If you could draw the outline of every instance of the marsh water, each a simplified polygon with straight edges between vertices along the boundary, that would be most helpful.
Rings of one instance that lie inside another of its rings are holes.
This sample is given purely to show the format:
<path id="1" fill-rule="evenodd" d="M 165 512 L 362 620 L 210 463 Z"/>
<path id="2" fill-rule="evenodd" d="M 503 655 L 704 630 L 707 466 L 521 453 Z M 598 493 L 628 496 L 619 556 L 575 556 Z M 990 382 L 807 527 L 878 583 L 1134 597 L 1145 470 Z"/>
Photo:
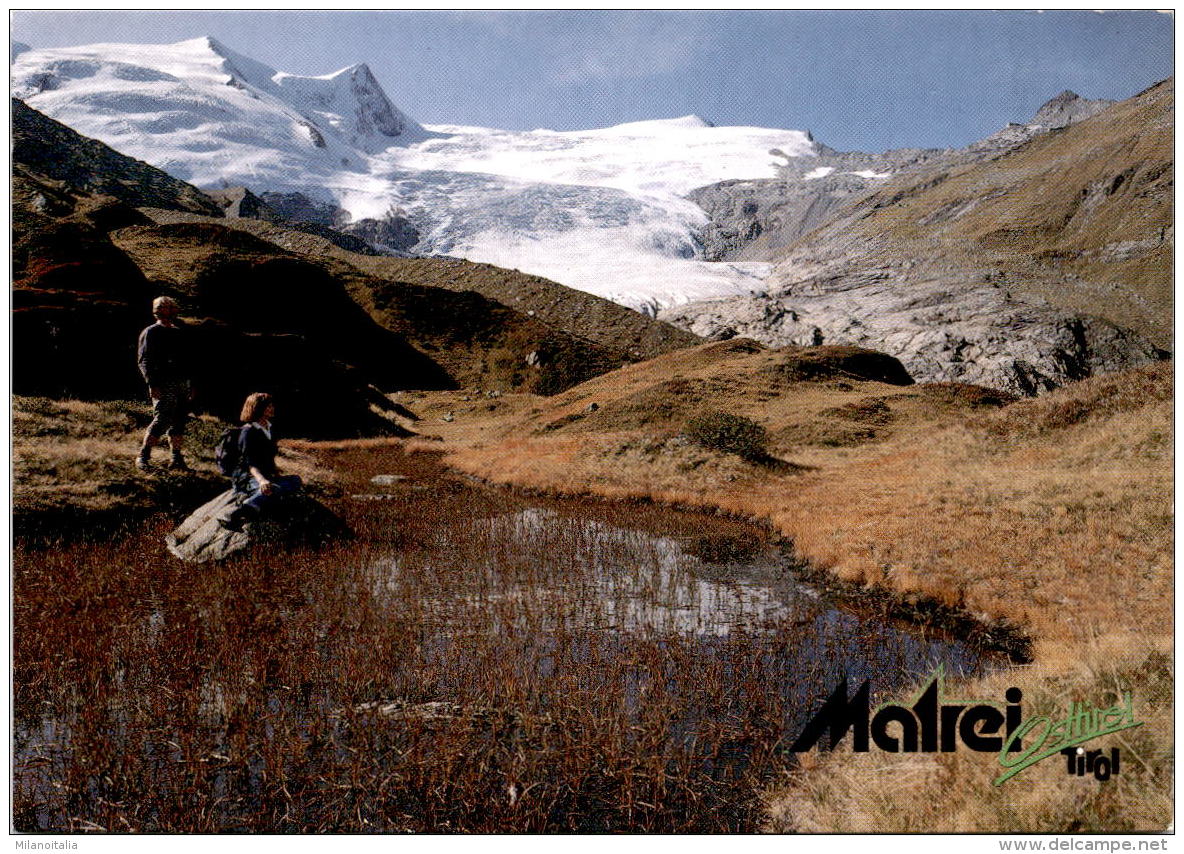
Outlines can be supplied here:
<path id="1" fill-rule="evenodd" d="M 525 498 L 447 475 L 430 455 L 372 448 L 324 452 L 344 479 L 331 503 L 357 532 L 357 539 L 315 552 L 278 550 L 218 565 L 182 566 L 166 553 L 160 540 L 172 522 L 164 519 L 122 539 L 17 550 L 15 575 L 14 814 L 18 830 L 171 831 L 745 831 L 760 826 L 760 793 L 793 765 L 785 748 L 838 682 L 870 679 L 877 694 L 917 683 L 941 664 L 950 673 L 975 673 L 986 663 L 959 640 L 884 621 L 830 600 L 799 580 L 792 556 L 762 528 L 726 519 L 641 505 Z"/>

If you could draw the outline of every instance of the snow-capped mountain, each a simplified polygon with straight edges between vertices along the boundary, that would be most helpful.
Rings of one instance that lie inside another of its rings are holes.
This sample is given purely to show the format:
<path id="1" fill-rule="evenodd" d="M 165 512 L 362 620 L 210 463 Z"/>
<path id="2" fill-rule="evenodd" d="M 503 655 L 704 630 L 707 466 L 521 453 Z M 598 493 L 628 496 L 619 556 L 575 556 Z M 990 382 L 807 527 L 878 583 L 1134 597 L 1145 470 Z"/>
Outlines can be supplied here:
<path id="1" fill-rule="evenodd" d="M 707 223 L 706 213 L 684 196 L 695 188 L 725 180 L 771 178 L 788 159 L 816 157 L 822 148 L 804 131 L 714 126 L 698 117 L 632 123 L 598 130 L 517 132 L 462 126 L 421 126 L 396 109 L 365 64 L 311 78 L 279 72 L 205 37 L 169 45 L 95 45 L 19 52 L 12 61 L 13 94 L 53 118 L 202 188 L 244 184 L 256 191 L 297 192 L 339 205 L 356 219 L 381 218 L 394 211 L 411 220 L 421 237 L 416 252 L 454 255 L 535 273 L 648 312 L 689 301 L 761 292 L 769 264 L 703 262 L 700 236 Z"/>
<path id="2" fill-rule="evenodd" d="M 209 37 L 168 45 L 101 44 L 82 47 L 23 51 L 12 62 L 13 94 L 40 111 L 127 154 L 138 157 L 200 187 L 216 185 L 228 178 L 255 184 L 286 182 L 302 175 L 315 181 L 344 173 L 367 174 L 367 154 L 426 136 L 424 130 L 393 107 L 365 65 L 357 65 L 320 78 L 286 75 L 232 51 Z"/>

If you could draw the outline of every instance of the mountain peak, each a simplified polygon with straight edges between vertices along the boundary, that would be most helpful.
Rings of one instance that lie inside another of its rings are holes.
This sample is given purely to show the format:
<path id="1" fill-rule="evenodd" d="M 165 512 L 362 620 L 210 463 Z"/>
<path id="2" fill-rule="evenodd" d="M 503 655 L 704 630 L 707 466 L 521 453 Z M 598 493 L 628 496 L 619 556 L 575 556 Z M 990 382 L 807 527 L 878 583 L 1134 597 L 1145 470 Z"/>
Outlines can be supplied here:
<path id="1" fill-rule="evenodd" d="M 363 62 L 354 64 L 327 75 L 309 77 L 281 72 L 271 75 L 271 81 L 287 102 L 317 124 L 334 128 L 352 146 L 374 153 L 390 145 L 392 139 L 423 135 L 424 130 L 392 104 L 367 64 Z"/>
<path id="2" fill-rule="evenodd" d="M 204 35 L 184 40 L 168 45 L 162 45 L 161 48 L 184 54 L 206 54 L 211 53 L 223 59 L 227 59 L 233 52 L 211 35 Z"/>
<path id="3" fill-rule="evenodd" d="M 421 127 L 394 107 L 366 63 L 356 63 L 327 76 L 313 77 L 282 73 L 231 48 L 210 34 L 168 44 L 100 44 L 22 52 L 13 63 L 12 93 L 27 100 L 33 106 L 84 130 L 95 116 L 109 129 L 106 141 L 141 159 L 167 160 L 177 176 L 201 184 L 215 184 L 224 172 L 219 163 L 265 150 L 277 173 L 284 174 L 310 150 L 322 170 L 358 169 L 366 156 L 426 135 Z M 155 128 L 146 138 L 137 126 L 141 120 Z M 177 148 L 164 157 L 171 136 L 178 140 Z M 117 132 L 110 132 L 112 116 L 119 116 Z M 196 108 L 200 118 L 185 115 Z"/>
<path id="4" fill-rule="evenodd" d="M 358 62 L 326 76 L 331 79 L 348 76 L 373 79 L 373 74 L 367 63 L 363 62 Z"/>
<path id="5" fill-rule="evenodd" d="M 1031 123 L 1051 128 L 1063 127 L 1089 117 L 1111 105 L 1114 101 L 1101 99 L 1095 100 L 1087 99 L 1070 90 L 1066 89 L 1042 105 L 1033 118 Z"/>
<path id="6" fill-rule="evenodd" d="M 1081 100 L 1081 96 L 1071 90 L 1065 89 L 1053 98 L 1047 101 L 1041 108 L 1042 110 L 1047 108 L 1065 105 L 1076 101 Z"/>

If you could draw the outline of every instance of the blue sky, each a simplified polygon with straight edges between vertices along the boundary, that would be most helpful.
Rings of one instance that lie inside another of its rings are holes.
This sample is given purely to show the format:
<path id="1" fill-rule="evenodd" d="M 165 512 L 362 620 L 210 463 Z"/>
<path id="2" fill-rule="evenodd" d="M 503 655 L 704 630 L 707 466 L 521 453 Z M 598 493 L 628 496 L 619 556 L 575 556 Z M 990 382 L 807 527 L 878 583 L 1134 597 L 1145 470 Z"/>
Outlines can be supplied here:
<path id="1" fill-rule="evenodd" d="M 1174 19 L 1154 12 L 985 11 L 491 12 L 28 11 L 11 13 L 11 37 L 39 48 L 105 41 L 165 43 L 206 35 L 282 71 L 320 75 L 360 61 L 368 63 L 394 103 L 420 122 L 570 130 L 696 113 L 720 125 L 748 125 L 812 130 L 816 138 L 838 149 L 876 151 L 897 146 L 960 146 L 1031 115 L 1046 100 L 1067 88 L 1091 98 L 1126 98 L 1173 73 Z"/>

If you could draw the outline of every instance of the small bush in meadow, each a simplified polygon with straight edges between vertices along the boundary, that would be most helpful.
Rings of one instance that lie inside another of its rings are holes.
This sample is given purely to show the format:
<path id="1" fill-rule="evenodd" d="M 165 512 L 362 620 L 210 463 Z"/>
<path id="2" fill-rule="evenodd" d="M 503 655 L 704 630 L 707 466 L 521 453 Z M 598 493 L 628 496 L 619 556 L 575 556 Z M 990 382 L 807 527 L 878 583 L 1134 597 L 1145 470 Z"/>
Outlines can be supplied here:
<path id="1" fill-rule="evenodd" d="M 717 411 L 709 411 L 694 417 L 687 423 L 686 434 L 691 441 L 706 448 L 722 452 L 735 454 L 748 461 L 759 461 L 768 457 L 768 436 L 765 427 L 746 417 Z"/>

